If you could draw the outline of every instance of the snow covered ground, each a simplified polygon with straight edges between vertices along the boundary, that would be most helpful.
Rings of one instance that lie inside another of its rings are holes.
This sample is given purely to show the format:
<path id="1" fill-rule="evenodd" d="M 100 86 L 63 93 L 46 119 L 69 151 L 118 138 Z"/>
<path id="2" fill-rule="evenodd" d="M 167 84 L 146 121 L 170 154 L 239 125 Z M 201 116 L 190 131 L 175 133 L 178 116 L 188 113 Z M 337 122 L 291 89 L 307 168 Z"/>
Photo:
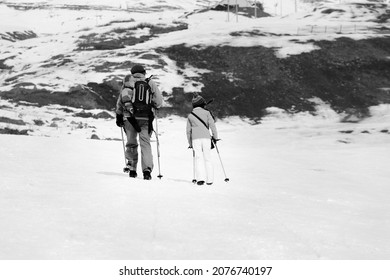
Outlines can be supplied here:
<path id="1" fill-rule="evenodd" d="M 192 184 L 192 152 L 188 150 L 185 135 L 185 120 L 180 118 L 159 119 L 158 127 L 160 134 L 162 180 L 157 179 L 158 171 L 155 141 L 153 146 L 156 164 L 152 181 L 128 178 L 122 171 L 124 159 L 121 141 L 90 140 L 76 135 L 49 137 L 0 135 L 1 172 L 0 193 L 0 259 L 205 259 L 271 259 L 275 260 L 304 259 L 390 259 L 390 174 L 387 169 L 390 164 L 390 109 L 388 105 L 372 108 L 372 117 L 358 123 L 341 123 L 338 115 L 323 105 L 317 116 L 304 114 L 289 116 L 275 108 L 272 114 L 259 125 L 254 125 L 232 118 L 217 123 L 220 134 L 219 150 L 229 182 L 224 182 L 225 177 L 216 152 L 214 151 L 215 185 L 200 187 Z M 101 127 L 111 131 L 115 125 L 112 121 L 102 121 Z M 116 128 L 111 136 L 120 138 L 120 131 Z"/>

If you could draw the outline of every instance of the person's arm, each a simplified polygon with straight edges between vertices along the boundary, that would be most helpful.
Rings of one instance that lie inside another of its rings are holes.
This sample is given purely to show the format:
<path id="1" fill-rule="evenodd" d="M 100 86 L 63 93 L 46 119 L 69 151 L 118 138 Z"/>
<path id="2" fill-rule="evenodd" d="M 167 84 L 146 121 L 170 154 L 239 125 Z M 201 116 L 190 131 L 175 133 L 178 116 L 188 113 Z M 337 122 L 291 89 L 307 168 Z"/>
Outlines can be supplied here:
<path id="1" fill-rule="evenodd" d="M 157 109 L 161 107 L 163 103 L 163 98 L 161 93 L 155 82 L 152 80 L 150 80 L 149 84 L 153 93 L 152 102 L 154 107 Z"/>
<path id="2" fill-rule="evenodd" d="M 207 115 L 209 127 L 210 128 L 212 133 L 212 137 L 216 140 L 218 139 L 218 134 L 215 123 L 214 119 L 210 112 L 208 112 L 208 115 Z"/>
<path id="3" fill-rule="evenodd" d="M 121 92 L 118 96 L 116 104 L 116 109 L 115 111 L 117 115 L 123 115 L 123 106 L 121 98 Z"/>
<path id="4" fill-rule="evenodd" d="M 191 124 L 189 118 L 187 120 L 186 130 L 187 138 L 189 144 L 189 148 L 192 148 L 192 129 Z"/>
<path id="5" fill-rule="evenodd" d="M 131 116 L 134 112 L 132 111 L 134 111 L 132 103 L 133 92 L 134 91 L 129 88 L 124 88 L 121 92 L 121 100 L 123 105 L 122 106 Z"/>

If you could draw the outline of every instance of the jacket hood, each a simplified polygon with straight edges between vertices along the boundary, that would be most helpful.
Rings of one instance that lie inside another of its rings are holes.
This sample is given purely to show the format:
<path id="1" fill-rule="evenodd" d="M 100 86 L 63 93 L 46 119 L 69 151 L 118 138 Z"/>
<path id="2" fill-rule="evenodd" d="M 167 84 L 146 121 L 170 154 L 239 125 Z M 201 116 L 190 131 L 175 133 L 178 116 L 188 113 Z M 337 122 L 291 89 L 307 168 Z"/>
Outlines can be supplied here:
<path id="1" fill-rule="evenodd" d="M 137 79 L 141 78 L 145 78 L 145 75 L 141 73 L 137 73 L 133 74 L 134 79 L 135 78 L 139 78 Z"/>

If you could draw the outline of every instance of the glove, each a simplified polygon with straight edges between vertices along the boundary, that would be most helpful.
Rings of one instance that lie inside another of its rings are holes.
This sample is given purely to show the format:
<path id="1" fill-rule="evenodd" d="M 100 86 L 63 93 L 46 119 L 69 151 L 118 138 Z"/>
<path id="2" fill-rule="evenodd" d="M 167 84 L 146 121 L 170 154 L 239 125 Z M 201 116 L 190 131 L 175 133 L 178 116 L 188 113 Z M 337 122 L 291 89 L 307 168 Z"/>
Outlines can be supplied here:
<path id="1" fill-rule="evenodd" d="M 116 125 L 119 127 L 123 127 L 124 125 L 123 115 L 121 114 L 116 114 Z"/>
<path id="2" fill-rule="evenodd" d="M 216 142 L 220 140 L 221 139 L 217 139 L 213 137 L 211 137 L 211 149 L 214 149 L 216 145 Z"/>

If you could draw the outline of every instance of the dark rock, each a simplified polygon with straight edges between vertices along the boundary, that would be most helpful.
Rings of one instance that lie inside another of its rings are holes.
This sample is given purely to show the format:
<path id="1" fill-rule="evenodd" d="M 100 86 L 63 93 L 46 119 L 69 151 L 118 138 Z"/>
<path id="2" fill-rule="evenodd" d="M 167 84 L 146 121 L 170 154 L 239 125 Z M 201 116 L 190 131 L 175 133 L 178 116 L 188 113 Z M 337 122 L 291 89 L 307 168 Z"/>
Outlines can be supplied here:
<path id="1" fill-rule="evenodd" d="M 26 124 L 23 120 L 19 119 L 13 119 L 6 117 L 0 116 L 0 122 L 6 123 L 9 124 L 22 125 L 26 125 Z"/>
<path id="2" fill-rule="evenodd" d="M 0 128 L 0 134 L 4 134 L 21 135 L 28 135 L 28 132 L 31 131 L 26 129 L 24 130 L 20 130 L 8 128 Z"/>

